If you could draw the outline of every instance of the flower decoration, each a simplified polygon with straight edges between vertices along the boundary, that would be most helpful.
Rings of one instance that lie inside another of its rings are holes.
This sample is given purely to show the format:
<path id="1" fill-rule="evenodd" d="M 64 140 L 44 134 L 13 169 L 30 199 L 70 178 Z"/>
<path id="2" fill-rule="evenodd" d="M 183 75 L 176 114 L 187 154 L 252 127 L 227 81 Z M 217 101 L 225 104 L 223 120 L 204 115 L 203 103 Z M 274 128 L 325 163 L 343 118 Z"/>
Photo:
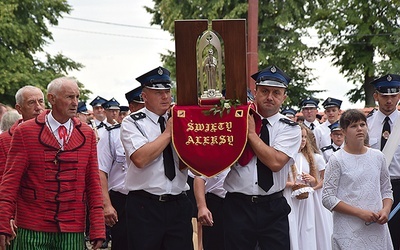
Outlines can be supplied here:
<path id="1" fill-rule="evenodd" d="M 229 99 L 222 99 L 224 98 L 220 99 L 219 104 L 213 106 L 211 109 L 203 111 L 204 114 L 207 115 L 214 115 L 219 114 L 221 118 L 222 117 L 224 112 L 226 111 L 227 114 L 229 114 L 232 107 L 237 108 L 235 107 L 241 104 L 239 100 L 237 99 L 233 100 Z"/>

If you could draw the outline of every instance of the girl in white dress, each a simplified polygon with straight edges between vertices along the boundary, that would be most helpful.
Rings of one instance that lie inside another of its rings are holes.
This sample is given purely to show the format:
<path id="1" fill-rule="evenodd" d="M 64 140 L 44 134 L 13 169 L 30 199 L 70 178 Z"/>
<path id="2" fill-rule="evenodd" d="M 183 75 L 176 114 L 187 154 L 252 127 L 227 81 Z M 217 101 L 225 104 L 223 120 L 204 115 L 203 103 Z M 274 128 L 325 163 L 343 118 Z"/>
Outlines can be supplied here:
<path id="1" fill-rule="evenodd" d="M 393 200 L 389 174 L 386 165 L 384 155 L 378 150 L 369 148 L 364 145 L 364 141 L 367 135 L 367 130 L 366 117 L 361 111 L 354 109 L 349 109 L 342 114 L 340 120 L 340 125 L 345 135 L 345 144 L 344 148 L 332 154 L 326 167 L 322 200 L 324 206 L 333 212 L 333 226 L 332 249 L 357 249 L 361 250 L 370 249 L 376 249 L 389 250 L 393 248 L 387 223 Z"/>
<path id="2" fill-rule="evenodd" d="M 317 186 L 319 180 L 317 167 L 312 146 L 308 134 L 308 128 L 301 124 L 302 134 L 302 140 L 299 152 L 296 156 L 294 165 L 292 165 L 289 175 L 286 187 L 284 191 L 284 195 L 292 209 L 289 215 L 289 224 L 291 244 L 291 250 L 317 250 L 316 227 L 314 208 L 314 203 L 313 188 L 311 187 Z M 292 192 L 292 188 L 296 183 L 307 184 L 307 186 L 301 189 Z M 304 192 L 308 192 L 308 198 L 304 199 L 298 199 L 294 196 Z"/>

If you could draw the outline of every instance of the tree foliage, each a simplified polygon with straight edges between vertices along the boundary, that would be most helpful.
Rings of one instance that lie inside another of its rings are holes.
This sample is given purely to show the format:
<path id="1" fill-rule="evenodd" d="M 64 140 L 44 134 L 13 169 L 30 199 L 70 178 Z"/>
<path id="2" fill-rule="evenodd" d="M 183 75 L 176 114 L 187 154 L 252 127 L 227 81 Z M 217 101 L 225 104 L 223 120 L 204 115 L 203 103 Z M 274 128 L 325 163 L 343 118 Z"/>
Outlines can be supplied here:
<path id="1" fill-rule="evenodd" d="M 60 54 L 52 56 L 43 50 L 44 45 L 53 39 L 52 35 L 47 26 L 50 25 L 58 25 L 58 19 L 61 18 L 63 13 L 69 13 L 71 9 L 66 0 L 4 0 L 0 2 L 0 102 L 11 105 L 15 104 L 15 94 L 18 89 L 26 85 L 34 85 L 44 90 L 49 82 L 53 79 L 60 76 L 66 75 L 69 70 L 79 69 L 83 66 Z M 83 96 L 87 95 L 91 92 L 84 89 L 83 84 L 79 83 Z"/>
<path id="2" fill-rule="evenodd" d="M 306 96 L 315 92 L 306 88 L 315 80 L 305 62 L 314 60 L 317 56 L 333 58 L 331 63 L 337 67 L 347 80 L 356 86 L 347 93 L 351 102 L 365 100 L 365 106 L 375 106 L 372 95 L 374 88 L 369 83 L 375 78 L 388 73 L 400 74 L 400 52 L 399 41 L 400 34 L 398 13 L 400 13 L 400 2 L 389 0 L 376 1 L 354 0 L 314 0 L 310 1 L 298 0 L 275 1 L 271 0 L 259 0 L 259 69 L 271 64 L 276 64 L 293 77 L 293 83 L 288 90 L 290 99 L 289 103 L 294 106 Z M 247 18 L 247 1 L 241 0 L 194 0 L 190 1 L 172 0 L 154 0 L 154 8 L 146 7 L 147 11 L 153 15 L 152 24 L 159 25 L 172 34 L 174 33 L 174 21 L 182 19 L 206 19 Z M 306 37 L 310 28 L 317 30 L 320 41 L 319 47 L 310 47 L 303 43 L 302 38 Z M 163 56 L 164 63 L 174 71 L 174 54 L 170 52 Z"/>
<path id="3" fill-rule="evenodd" d="M 389 0 L 374 1 L 356 0 L 339 0 L 335 1 L 327 1 L 315 13 L 312 20 L 316 25 L 321 41 L 321 45 L 322 51 L 333 58 L 332 63 L 338 67 L 347 80 L 355 84 L 355 87 L 347 93 L 353 103 L 364 99 L 366 106 L 376 106 L 372 95 L 374 90 L 373 86 L 369 83 L 375 78 L 388 73 L 400 73 L 400 50 L 399 43 L 400 33 L 399 24 L 400 2 Z"/>
<path id="4" fill-rule="evenodd" d="M 274 64 L 278 66 L 288 73 L 293 79 L 288 91 L 288 105 L 297 106 L 302 99 L 311 94 L 318 91 L 306 90 L 314 79 L 311 73 L 311 69 L 305 65 L 305 62 L 315 59 L 316 54 L 316 48 L 311 48 L 305 45 L 301 39 L 307 34 L 307 25 L 311 11 L 313 11 L 313 5 L 304 0 L 291 0 L 283 1 L 259 0 L 259 69 L 262 69 L 269 65 Z M 240 18 L 247 19 L 248 11 L 248 5 L 247 1 L 241 0 L 195 0 L 191 1 L 171 0 L 154 0 L 154 8 L 146 7 L 146 10 L 153 15 L 152 24 L 160 25 L 163 29 L 169 31 L 173 36 L 174 32 L 174 21 L 188 19 L 233 19 Z M 171 69 L 171 75 L 174 76 L 175 70 L 175 54 L 170 50 L 169 53 L 162 56 L 165 67 Z"/>

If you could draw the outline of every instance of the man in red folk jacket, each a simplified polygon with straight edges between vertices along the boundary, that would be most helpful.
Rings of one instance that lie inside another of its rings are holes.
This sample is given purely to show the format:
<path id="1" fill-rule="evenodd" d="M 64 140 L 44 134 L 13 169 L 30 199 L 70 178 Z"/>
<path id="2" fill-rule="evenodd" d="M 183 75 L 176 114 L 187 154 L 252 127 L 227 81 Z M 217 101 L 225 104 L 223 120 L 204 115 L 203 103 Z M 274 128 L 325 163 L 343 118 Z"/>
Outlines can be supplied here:
<path id="1" fill-rule="evenodd" d="M 14 249 L 35 249 L 39 246 L 43 249 L 78 249 L 84 247 L 84 238 L 86 207 L 88 207 L 90 216 L 90 238 L 94 249 L 99 249 L 105 237 L 101 189 L 97 163 L 96 138 L 92 129 L 75 118 L 79 95 L 79 89 L 75 79 L 63 77 L 53 80 L 47 87 L 47 98 L 53 109 L 42 113 L 35 119 L 24 122 L 15 129 L 0 189 L 0 250 L 4 249 L 12 237 L 10 222 L 14 217 L 18 228 Z"/>

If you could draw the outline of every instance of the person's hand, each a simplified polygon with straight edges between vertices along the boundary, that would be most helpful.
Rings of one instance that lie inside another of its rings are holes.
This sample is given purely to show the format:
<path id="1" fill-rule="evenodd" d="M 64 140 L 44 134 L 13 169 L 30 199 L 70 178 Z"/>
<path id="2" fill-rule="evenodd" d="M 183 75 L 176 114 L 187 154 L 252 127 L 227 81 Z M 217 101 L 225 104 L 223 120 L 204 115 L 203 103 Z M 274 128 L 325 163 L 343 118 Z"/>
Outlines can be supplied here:
<path id="1" fill-rule="evenodd" d="M 302 180 L 307 183 L 308 183 L 312 186 L 315 186 L 316 184 L 316 178 L 315 178 L 311 175 L 303 172 L 301 175 Z"/>
<path id="2" fill-rule="evenodd" d="M 212 214 L 208 209 L 207 207 L 203 207 L 198 209 L 198 222 L 203 226 L 213 226 L 213 221 Z"/>
<path id="3" fill-rule="evenodd" d="M 11 219 L 10 221 L 10 225 L 12 233 L 11 240 L 15 239 L 15 238 L 17 234 L 16 235 L 17 229 L 17 227 L 15 223 L 15 220 Z"/>
<path id="4" fill-rule="evenodd" d="M 100 249 L 101 246 L 104 240 L 100 239 L 96 239 L 98 240 L 91 241 L 92 249 L 95 250 Z"/>
<path id="5" fill-rule="evenodd" d="M 388 222 L 389 214 L 389 212 L 385 209 L 383 209 L 378 212 L 378 216 L 379 216 L 377 221 L 376 222 L 380 224 L 384 224 Z"/>
<path id="6" fill-rule="evenodd" d="M 164 132 L 166 132 L 170 134 L 171 136 L 172 134 L 172 125 L 173 119 L 171 116 L 167 121 L 166 123 L 166 127 Z"/>
<path id="7" fill-rule="evenodd" d="M 378 214 L 368 210 L 361 209 L 361 211 L 362 212 L 358 213 L 358 217 L 367 223 L 370 223 L 377 222 L 379 218 L 379 216 Z"/>
<path id="8" fill-rule="evenodd" d="M 6 247 L 10 245 L 12 238 L 10 236 L 4 235 L 0 235 L 0 250 L 6 250 Z"/>
<path id="9" fill-rule="evenodd" d="M 253 116 L 249 114 L 248 115 L 248 135 L 252 133 L 256 133 L 255 128 L 255 121 Z"/>
<path id="10" fill-rule="evenodd" d="M 105 224 L 110 227 L 114 226 L 118 221 L 118 216 L 117 212 L 112 205 L 108 206 L 105 206 L 104 208 Z"/>

